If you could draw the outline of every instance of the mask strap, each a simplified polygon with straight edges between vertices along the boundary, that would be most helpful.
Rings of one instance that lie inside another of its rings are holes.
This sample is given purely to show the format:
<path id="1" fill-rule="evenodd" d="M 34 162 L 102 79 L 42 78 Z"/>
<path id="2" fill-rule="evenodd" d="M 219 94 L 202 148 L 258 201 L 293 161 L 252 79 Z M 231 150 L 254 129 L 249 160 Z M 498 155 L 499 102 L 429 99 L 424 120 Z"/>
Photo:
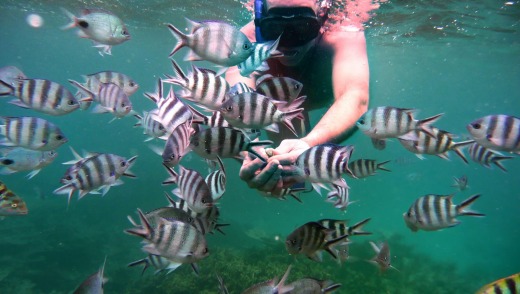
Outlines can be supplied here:
<path id="1" fill-rule="evenodd" d="M 261 43 L 265 42 L 265 40 L 262 36 L 260 30 L 259 20 L 263 17 L 263 12 L 264 0 L 255 0 L 254 3 L 255 31 L 256 43 Z"/>

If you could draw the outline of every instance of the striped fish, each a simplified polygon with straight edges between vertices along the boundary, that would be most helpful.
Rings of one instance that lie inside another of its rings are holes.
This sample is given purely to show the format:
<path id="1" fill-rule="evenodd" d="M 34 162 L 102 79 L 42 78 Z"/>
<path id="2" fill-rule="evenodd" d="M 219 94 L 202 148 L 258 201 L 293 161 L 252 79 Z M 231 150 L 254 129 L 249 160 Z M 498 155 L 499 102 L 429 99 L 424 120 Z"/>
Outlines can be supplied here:
<path id="1" fill-rule="evenodd" d="M 520 153 L 520 118 L 502 114 L 500 115 L 489 115 L 476 120 L 467 125 L 467 129 L 476 142 L 485 147 L 494 150 Z"/>
<path id="2" fill-rule="evenodd" d="M 294 289 L 294 286 L 288 285 L 284 285 L 285 281 L 286 281 L 291 270 L 292 266 L 290 265 L 284 274 L 281 280 L 276 285 L 276 278 L 256 284 L 248 288 L 241 293 L 244 294 L 250 294 L 273 293 L 280 293 L 278 294 L 289 293 Z"/>
<path id="3" fill-rule="evenodd" d="M 468 179 L 466 175 L 464 175 L 460 177 L 453 177 L 454 181 L 454 184 L 451 186 L 456 188 L 460 191 L 462 191 L 466 190 L 467 187 L 468 189 Z"/>
<path id="4" fill-rule="evenodd" d="M 56 149 L 68 141 L 68 140 L 60 129 L 59 127 L 48 121 L 40 118 L 32 117 L 0 117 L 0 118 L 6 124 L 0 125 L 0 135 L 7 137 L 0 140 L 0 145 L 7 146 L 18 146 L 34 150 L 44 151 L 48 151 Z"/>
<path id="5" fill-rule="evenodd" d="M 453 141 L 454 136 L 450 133 L 431 126 L 431 135 L 422 130 L 417 130 L 411 131 L 417 139 L 415 140 L 408 140 L 399 138 L 400 143 L 409 151 L 417 154 L 419 158 L 422 158 L 421 154 L 425 154 L 436 155 L 444 159 L 449 160 L 448 151 L 453 151 L 466 163 L 468 163 L 461 148 L 474 142 L 472 139 L 457 143 Z"/>
<path id="6" fill-rule="evenodd" d="M 181 101 L 177 98 L 171 89 L 166 97 L 164 96 L 163 87 L 163 81 L 159 78 L 155 93 L 145 93 L 145 96 L 152 100 L 157 105 L 158 109 L 151 111 L 150 114 L 152 118 L 162 124 L 166 129 L 168 134 L 172 133 L 177 126 L 192 119 L 193 114 L 189 108 Z"/>
<path id="7" fill-rule="evenodd" d="M 170 261 L 178 263 L 194 263 L 208 256 L 209 254 L 205 237 L 192 226 L 176 220 L 170 221 L 161 218 L 155 227 L 152 227 L 141 210 L 138 209 L 141 225 L 125 230 L 126 233 L 144 238 L 147 244 L 143 246 L 143 250 L 150 254 L 162 256 Z"/>
<path id="8" fill-rule="evenodd" d="M 80 156 L 72 149 L 75 159 L 64 164 L 73 164 L 66 172 L 62 178 L 61 182 L 65 185 L 56 189 L 53 193 L 58 194 L 68 194 L 68 204 L 74 192 L 77 190 L 80 199 L 88 193 L 97 194 L 101 188 L 103 197 L 109 191 L 110 187 L 122 184 L 122 182 L 119 178 L 124 175 L 124 176 L 136 178 L 129 170 L 137 156 L 126 159 L 117 155 L 104 153 L 90 154 L 84 158 Z"/>
<path id="9" fill-rule="evenodd" d="M 32 150 L 20 147 L 16 147 L 12 148 L 5 148 L 0 150 L 0 166 L 2 167 L 0 170 L 0 174 L 10 174 L 22 171 L 32 171 L 26 176 L 30 179 L 40 172 L 40 170 L 53 162 L 57 155 L 57 152 L 53 150 L 47 151 L 40 151 Z"/>
<path id="10" fill-rule="evenodd" d="M 212 172 L 206 176 L 205 181 L 211 191 L 213 202 L 217 201 L 221 198 L 224 193 L 226 189 L 226 173 L 224 165 L 221 159 L 217 155 L 217 160 L 220 168 Z"/>
<path id="11" fill-rule="evenodd" d="M 328 229 L 334 231 L 330 235 L 330 239 L 335 239 L 339 237 L 344 236 L 350 237 L 360 235 L 371 235 L 372 233 L 361 230 L 363 226 L 369 222 L 372 218 L 367 218 L 351 226 L 347 226 L 348 220 L 322 219 L 316 222 L 320 223 L 319 224 Z"/>
<path id="12" fill-rule="evenodd" d="M 144 111 L 142 116 L 135 114 L 133 115 L 139 120 L 133 127 L 141 126 L 143 129 L 143 134 L 150 136 L 144 141 L 146 142 L 152 140 L 156 138 L 162 138 L 166 135 L 166 130 L 163 125 L 152 118 L 148 112 Z"/>
<path id="13" fill-rule="evenodd" d="M 206 212 L 213 204 L 213 200 L 210 189 L 204 180 L 204 179 L 197 171 L 185 168 L 180 165 L 180 174 L 178 174 L 171 168 L 165 165 L 164 165 L 171 176 L 162 183 L 165 184 L 170 184 L 174 183 L 179 186 L 172 191 L 177 197 L 185 200 L 189 207 L 194 211 L 198 213 Z"/>
<path id="14" fill-rule="evenodd" d="M 0 218 L 5 216 L 22 215 L 26 215 L 28 212 L 27 206 L 24 200 L 9 189 L 7 187 L 4 183 L 0 181 Z"/>
<path id="15" fill-rule="evenodd" d="M 387 242 L 386 241 L 377 246 L 374 242 L 370 241 L 369 243 L 376 253 L 376 257 L 375 255 L 370 261 L 378 266 L 381 272 L 383 272 L 391 268 L 395 269 L 396 268 L 391 265 L 391 256 L 389 246 Z"/>
<path id="16" fill-rule="evenodd" d="M 177 126 L 170 135 L 169 135 L 162 154 L 163 164 L 169 167 L 177 166 L 181 160 L 189 151 L 190 137 L 193 135 L 194 131 L 191 125 L 191 121 L 187 121 Z"/>
<path id="17" fill-rule="evenodd" d="M 513 294 L 520 293 L 520 272 L 512 275 L 498 280 L 484 286 L 475 293 L 477 294 Z"/>
<path id="18" fill-rule="evenodd" d="M 168 23 L 168 27 L 173 35 L 178 40 L 169 56 L 173 56 L 180 48 L 187 46 L 193 51 L 184 59 L 188 61 L 205 60 L 227 67 L 236 65 L 244 61 L 253 53 L 254 47 L 247 37 L 237 28 L 227 23 L 219 21 L 212 21 L 196 22 L 188 20 L 189 26 L 191 26 L 190 33 L 186 35 L 174 26 Z"/>
<path id="19" fill-rule="evenodd" d="M 383 165 L 391 161 L 386 161 L 378 163 L 374 160 L 368 159 L 357 159 L 357 160 L 350 162 L 348 165 L 353 177 L 358 178 L 364 178 L 370 176 L 375 175 L 377 170 L 381 170 L 391 172 Z"/>
<path id="20" fill-rule="evenodd" d="M 120 118 L 126 116 L 132 109 L 132 104 L 130 100 L 123 90 L 118 85 L 111 83 L 102 83 L 92 77 L 92 83 L 99 84 L 91 88 L 98 89 L 98 92 L 91 91 L 76 81 L 70 80 L 68 81 L 82 91 L 87 92 L 93 97 L 94 101 L 100 103 L 93 109 L 92 113 L 104 113 L 111 112 L 115 117 Z"/>
<path id="21" fill-rule="evenodd" d="M 348 235 L 341 236 L 337 238 L 331 238 L 331 235 L 336 231 L 328 229 L 317 222 L 308 222 L 295 230 L 287 236 L 285 243 L 286 248 L 289 254 L 303 254 L 314 261 L 321 262 L 322 258 L 321 253 L 323 250 L 327 252 L 336 260 L 337 256 L 332 248 L 335 245 L 345 241 Z"/>
<path id="22" fill-rule="evenodd" d="M 505 172 L 507 172 L 506 168 L 502 165 L 502 161 L 513 158 L 509 156 L 504 156 L 497 151 L 492 150 L 482 146 L 475 142 L 470 146 L 469 151 L 470 156 L 473 161 L 482 165 L 490 169 L 492 163 Z"/>
<path id="23" fill-rule="evenodd" d="M 298 156 L 295 163 L 296 168 L 294 176 L 311 182 L 315 190 L 320 194 L 320 187 L 324 186 L 324 184 L 331 183 L 341 187 L 348 188 L 347 184 L 341 177 L 343 173 L 352 174 L 348 167 L 348 162 L 354 149 L 352 145 L 346 146 L 342 146 L 334 144 L 321 144 L 308 149 Z"/>
<path id="24" fill-rule="evenodd" d="M 270 193 L 266 193 L 262 192 L 263 196 L 270 197 L 282 200 L 286 200 L 286 197 L 289 196 L 293 198 L 297 201 L 301 203 L 303 203 L 301 199 L 299 197 L 299 193 L 307 193 L 312 191 L 313 189 L 311 186 L 310 189 L 306 188 L 304 185 L 298 186 L 300 185 L 293 185 L 292 187 L 281 189 L 279 193 L 278 194 Z"/>
<path id="25" fill-rule="evenodd" d="M 249 92 L 253 92 L 253 89 L 249 87 L 246 83 L 242 82 L 237 82 L 236 84 L 229 88 L 228 93 L 227 92 L 228 97 L 232 97 L 242 93 Z"/>
<path id="26" fill-rule="evenodd" d="M 257 79 L 256 84 L 256 92 L 258 93 L 276 100 L 289 102 L 299 97 L 299 95 L 303 87 L 302 83 L 289 77 L 275 77 L 269 74 L 264 75 Z"/>
<path id="27" fill-rule="evenodd" d="M 44 79 L 21 79 L 15 81 L 13 86 L 0 80 L 0 84 L 1 84 L 10 89 L 10 91 L 5 93 L 0 93 L 0 96 L 12 95 L 17 97 L 18 99 L 11 101 L 10 103 L 23 108 L 28 108 L 48 114 L 56 116 L 63 115 L 73 112 L 80 107 L 80 104 L 69 90 L 60 84 Z M 92 98 L 88 97 L 81 100 L 85 102 L 93 100 Z"/>
<path id="28" fill-rule="evenodd" d="M 186 91 L 179 95 L 179 97 L 192 101 L 201 105 L 210 110 L 218 110 L 226 98 L 230 87 L 225 78 L 212 70 L 199 68 L 193 65 L 192 67 L 192 71 L 185 75 L 177 63 L 173 60 L 171 60 L 176 77 L 168 76 L 168 78 L 163 80 L 164 82 L 182 86 Z"/>
<path id="29" fill-rule="evenodd" d="M 94 294 L 104 294 L 104 284 L 109 280 L 104 277 L 104 272 L 106 261 L 106 257 L 105 260 L 99 271 L 91 275 L 80 284 L 75 290 L 72 294 L 81 294 L 85 293 Z"/>
<path id="30" fill-rule="evenodd" d="M 116 85 L 120 87 L 125 93 L 128 97 L 135 93 L 138 90 L 139 86 L 133 79 L 126 75 L 118 72 L 110 71 L 103 71 L 83 76 L 86 82 L 82 85 L 94 93 L 99 93 L 99 88 L 102 84 L 106 84 L 111 83 Z M 89 102 L 84 103 L 80 101 L 80 107 L 84 110 L 90 107 L 91 103 Z M 76 93 L 76 98 L 80 93 L 80 92 Z"/>
<path id="31" fill-rule="evenodd" d="M 277 123 L 284 123 L 296 136 L 296 132 L 291 121 L 293 118 L 300 117 L 304 108 L 297 108 L 305 101 L 306 96 L 299 97 L 290 103 L 280 102 L 254 92 L 246 92 L 230 98 L 223 103 L 220 111 L 227 121 L 235 127 L 240 128 L 265 129 L 274 132 L 280 132 Z"/>
<path id="32" fill-rule="evenodd" d="M 421 120 L 414 119 L 412 115 L 414 111 L 413 109 L 408 109 L 385 106 L 370 109 L 358 120 L 356 124 L 361 131 L 370 137 L 378 139 L 391 138 L 399 137 L 404 139 L 415 140 L 415 136 L 411 131 L 419 129 L 423 130 L 434 138 L 430 125 L 436 121 L 442 114 L 440 114 Z"/>
<path id="33" fill-rule="evenodd" d="M 333 184 L 332 185 L 333 189 L 327 194 L 326 201 L 334 204 L 334 207 L 344 211 L 348 208 L 348 206 L 357 201 L 349 201 L 349 192 L 350 188 L 346 183 L 344 179 L 341 179 L 345 186 L 341 186 Z"/>
<path id="34" fill-rule="evenodd" d="M 201 130 L 193 135 L 190 140 L 190 149 L 192 150 L 200 156 L 212 160 L 216 160 L 217 157 L 224 158 L 235 158 L 240 157 L 240 152 L 245 151 L 250 152 L 259 158 L 265 160 L 261 155 L 256 152 L 253 148 L 259 146 L 264 146 L 272 144 L 272 141 L 263 140 L 261 141 L 252 141 L 260 135 L 259 131 L 248 135 L 243 131 L 235 129 L 222 127 L 215 127 Z"/>
<path id="35" fill-rule="evenodd" d="M 469 206 L 481 196 L 476 194 L 463 201 L 463 202 L 457 205 L 453 204 L 452 199 L 453 195 L 446 196 L 440 195 L 426 195 L 419 198 L 413 203 L 407 212 L 403 214 L 406 225 L 414 232 L 420 229 L 428 231 L 432 231 L 455 226 L 461 223 L 455 218 L 459 216 L 484 216 L 484 214 L 469 210 Z"/>
<path id="36" fill-rule="evenodd" d="M 244 77 L 248 77 L 255 71 L 263 72 L 269 70 L 269 66 L 267 63 L 267 59 L 274 57 L 283 56 L 282 52 L 276 51 L 280 40 L 279 36 L 277 40 L 269 41 L 262 43 L 255 43 L 253 53 L 244 61 L 238 64 L 237 66 L 241 75 Z"/>
<path id="37" fill-rule="evenodd" d="M 293 290 L 287 293 L 296 294 L 300 293 L 313 294 L 320 294 L 331 293 L 341 287 L 341 284 L 333 282 L 329 280 L 319 280 L 312 278 L 303 278 L 293 282 L 288 285 L 293 287 Z"/>
<path id="38" fill-rule="evenodd" d="M 128 267 L 138 266 L 139 265 L 143 265 L 144 267 L 141 273 L 141 276 L 145 272 L 147 268 L 151 266 L 156 269 L 155 274 L 157 274 L 163 271 L 167 271 L 166 275 L 169 274 L 179 267 L 182 263 L 173 262 L 159 255 L 148 254 L 145 258 L 138 260 L 128 264 Z"/>
<path id="39" fill-rule="evenodd" d="M 181 199 L 177 202 L 174 201 L 167 195 L 169 201 L 172 207 L 182 210 L 186 213 L 192 217 L 192 222 L 189 223 L 196 228 L 200 232 L 204 235 L 211 233 L 216 230 L 223 234 L 225 233 L 219 228 L 229 225 L 227 224 L 222 224 L 218 223 L 218 219 L 220 215 L 219 208 L 215 205 L 211 206 L 209 209 L 202 213 L 198 213 L 192 210 L 186 202 L 185 200 Z"/>

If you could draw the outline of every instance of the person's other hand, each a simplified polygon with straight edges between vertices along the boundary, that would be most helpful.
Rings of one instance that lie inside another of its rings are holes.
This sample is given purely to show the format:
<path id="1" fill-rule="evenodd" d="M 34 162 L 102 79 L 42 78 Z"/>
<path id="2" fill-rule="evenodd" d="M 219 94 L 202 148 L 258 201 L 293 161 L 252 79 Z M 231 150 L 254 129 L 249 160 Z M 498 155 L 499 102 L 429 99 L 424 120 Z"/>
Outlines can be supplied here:
<path id="1" fill-rule="evenodd" d="M 281 142 L 279 146 L 275 149 L 266 149 L 266 153 L 270 156 L 268 162 L 275 161 L 282 165 L 282 169 L 283 187 L 285 188 L 290 187 L 296 183 L 301 181 L 301 177 L 298 177 L 294 163 L 295 163 L 298 156 L 310 147 L 306 142 L 300 139 L 286 139 Z"/>
<path id="2" fill-rule="evenodd" d="M 248 152 L 243 161 L 239 174 L 240 178 L 246 182 L 250 188 L 253 188 L 263 192 L 276 194 L 276 195 L 280 193 L 283 185 L 283 182 L 281 177 L 282 173 L 282 167 L 278 161 L 279 160 L 270 160 L 266 163 Z M 265 158 L 269 158 L 268 157 L 264 149 L 258 149 L 257 152 Z"/>

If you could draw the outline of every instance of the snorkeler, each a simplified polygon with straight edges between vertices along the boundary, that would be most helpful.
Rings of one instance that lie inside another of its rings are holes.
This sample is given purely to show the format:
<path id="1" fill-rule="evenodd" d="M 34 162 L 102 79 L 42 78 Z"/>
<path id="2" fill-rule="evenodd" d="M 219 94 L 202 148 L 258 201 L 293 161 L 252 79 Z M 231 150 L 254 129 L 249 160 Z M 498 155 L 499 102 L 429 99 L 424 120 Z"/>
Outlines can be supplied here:
<path id="1" fill-rule="evenodd" d="M 281 36 L 277 50 L 283 53 L 283 57 L 268 59 L 269 70 L 263 74 L 293 78 L 303 83 L 303 94 L 308 96 L 303 106 L 306 111 L 328 107 L 326 113 L 322 115 L 317 124 L 305 136 L 295 139 L 288 130 L 282 128 L 278 137 L 279 147 L 267 151 L 270 157 L 265 154 L 265 150 L 260 150 L 261 154 L 269 158 L 267 165 L 259 159 L 247 156 L 242 165 L 240 172 L 241 179 L 247 182 L 248 186 L 275 195 L 279 194 L 282 188 L 294 185 L 296 180 L 290 176 L 294 168 L 292 164 L 301 153 L 311 147 L 326 143 L 339 143 L 348 137 L 349 132 L 361 115 L 367 111 L 369 96 L 369 70 L 364 32 L 356 28 L 344 26 L 337 30 L 325 30 L 324 26 L 328 16 L 329 1 L 303 0 L 255 0 L 255 19 L 241 29 L 250 40 L 260 42 L 274 40 Z M 231 85 L 241 81 L 254 88 L 256 77 L 250 78 L 242 77 L 236 67 L 231 67 L 225 77 Z"/>

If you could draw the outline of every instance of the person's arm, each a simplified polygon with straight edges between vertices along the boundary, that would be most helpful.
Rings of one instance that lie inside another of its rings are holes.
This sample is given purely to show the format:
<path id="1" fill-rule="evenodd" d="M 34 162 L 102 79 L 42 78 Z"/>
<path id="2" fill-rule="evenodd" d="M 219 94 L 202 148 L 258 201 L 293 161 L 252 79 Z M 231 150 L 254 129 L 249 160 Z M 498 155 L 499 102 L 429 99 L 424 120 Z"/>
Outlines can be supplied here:
<path id="1" fill-rule="evenodd" d="M 369 69 L 366 46 L 366 42 L 364 32 L 360 31 L 358 32 L 337 32 L 326 34 L 324 36 L 325 41 L 332 46 L 334 51 L 333 62 L 332 78 L 334 98 L 334 103 L 307 136 L 301 139 L 311 147 L 328 142 L 340 142 L 345 139 L 348 132 L 355 124 L 358 119 L 367 111 L 369 96 Z"/>

